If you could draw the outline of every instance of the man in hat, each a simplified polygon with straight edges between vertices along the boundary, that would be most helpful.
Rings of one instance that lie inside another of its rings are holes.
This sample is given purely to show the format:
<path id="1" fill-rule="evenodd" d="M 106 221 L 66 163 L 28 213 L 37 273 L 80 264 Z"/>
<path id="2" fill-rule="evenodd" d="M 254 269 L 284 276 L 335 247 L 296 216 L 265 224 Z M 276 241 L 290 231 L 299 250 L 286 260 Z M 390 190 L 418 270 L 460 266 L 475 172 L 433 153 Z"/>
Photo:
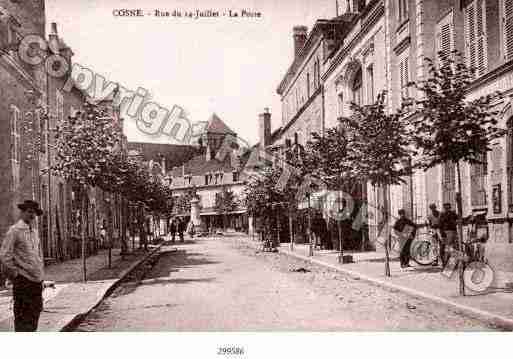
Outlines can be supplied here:
<path id="1" fill-rule="evenodd" d="M 410 252 L 411 244 L 416 234 L 416 224 L 406 217 L 406 212 L 403 208 L 398 211 L 399 218 L 394 224 L 393 228 L 396 235 L 401 239 L 400 262 L 401 268 L 406 268 L 411 266 L 409 264 L 410 260 Z"/>
<path id="2" fill-rule="evenodd" d="M 457 224 L 458 216 L 455 211 L 451 209 L 451 203 L 443 203 L 443 210 L 440 215 L 440 229 L 442 237 L 442 244 L 441 248 L 442 264 L 445 267 L 453 250 L 457 249 Z"/>
<path id="3" fill-rule="evenodd" d="M 15 331 L 20 332 L 36 331 L 40 314 L 43 308 L 43 300 L 42 296 L 43 286 L 43 260 L 39 237 L 34 223 L 35 216 L 41 216 L 43 212 L 36 201 L 27 200 L 17 206 L 20 210 L 20 220 L 10 227 L 0 249 L 0 261 L 3 265 L 8 277 L 13 284 Z"/>
<path id="4" fill-rule="evenodd" d="M 440 227 L 440 220 L 441 214 L 439 210 L 438 212 L 437 206 L 434 202 L 428 206 L 431 212 L 427 215 L 427 223 L 428 227 L 433 233 L 434 238 L 438 242 L 440 250 L 439 254 L 442 262 L 442 264 L 444 260 L 445 250 L 444 244 L 441 240 Z M 434 266 L 438 265 L 438 257 L 433 264 Z"/>

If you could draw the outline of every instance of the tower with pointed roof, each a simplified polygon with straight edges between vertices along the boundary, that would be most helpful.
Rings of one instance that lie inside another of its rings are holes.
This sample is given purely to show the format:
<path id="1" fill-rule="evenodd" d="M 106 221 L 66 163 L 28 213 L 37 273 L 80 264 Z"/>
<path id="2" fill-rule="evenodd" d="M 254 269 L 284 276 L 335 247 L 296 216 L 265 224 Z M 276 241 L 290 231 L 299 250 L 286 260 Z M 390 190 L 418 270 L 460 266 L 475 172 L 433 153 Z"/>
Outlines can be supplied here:
<path id="1" fill-rule="evenodd" d="M 205 153 L 207 162 L 208 161 L 215 157 L 216 154 L 221 147 L 226 137 L 226 136 L 230 136 L 237 137 L 237 134 L 232 130 L 221 120 L 217 114 L 213 113 L 211 116 L 205 129 L 205 132 L 203 136 L 202 141 L 205 147 Z"/>

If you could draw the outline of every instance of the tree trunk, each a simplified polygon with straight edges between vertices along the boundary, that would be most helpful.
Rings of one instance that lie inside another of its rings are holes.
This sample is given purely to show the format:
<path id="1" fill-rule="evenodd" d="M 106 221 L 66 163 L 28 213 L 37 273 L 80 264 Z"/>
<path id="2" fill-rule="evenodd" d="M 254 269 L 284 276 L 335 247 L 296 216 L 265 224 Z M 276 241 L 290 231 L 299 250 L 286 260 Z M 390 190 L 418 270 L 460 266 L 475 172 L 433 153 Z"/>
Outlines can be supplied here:
<path id="1" fill-rule="evenodd" d="M 85 282 L 87 281 L 86 250 L 86 235 L 85 230 L 86 232 L 85 214 L 87 203 L 86 199 L 87 191 L 86 189 L 82 189 L 81 194 L 81 215 L 80 219 L 81 223 L 81 252 L 82 256 L 83 276 L 83 281 Z"/>
<path id="2" fill-rule="evenodd" d="M 337 230 L 339 245 L 339 254 L 338 261 L 339 263 L 343 263 L 343 255 L 344 239 L 345 239 L 342 235 L 341 224 L 341 220 L 340 215 L 341 217 L 341 212 L 340 203 L 341 205 L 340 190 L 338 193 L 338 214 L 336 219 L 337 225 Z M 344 210 L 345 212 L 345 207 Z"/>
<path id="3" fill-rule="evenodd" d="M 111 201 L 109 201 L 108 210 L 108 267 L 110 270 L 112 263 L 112 256 L 113 236 L 113 222 L 112 205 Z M 109 196 L 110 198 L 110 193 Z"/>
<path id="4" fill-rule="evenodd" d="M 462 214 L 462 199 L 461 192 L 462 194 L 461 175 L 460 166 L 459 162 L 456 162 L 457 173 L 458 179 L 458 192 L 456 195 L 457 206 L 458 216 L 458 249 L 460 253 L 461 258 L 458 262 L 459 291 L 460 296 L 465 296 L 464 270 L 464 262 L 463 255 L 464 251 L 463 246 L 463 237 Z"/>
<path id="5" fill-rule="evenodd" d="M 293 251 L 294 249 L 294 241 L 293 224 L 293 216 L 292 218 L 293 213 L 292 208 L 289 207 L 289 228 L 290 246 L 290 250 Z"/>
<path id="6" fill-rule="evenodd" d="M 308 232 L 309 246 L 309 256 L 313 256 L 314 254 L 314 249 L 313 236 L 312 229 L 311 212 L 310 193 L 307 194 L 308 198 L 308 229 L 307 234 Z"/>
<path id="7" fill-rule="evenodd" d="M 390 267 L 389 249 L 391 241 L 391 235 L 389 223 L 389 195 L 387 186 L 384 186 L 384 211 L 383 211 L 385 223 L 385 276 L 389 277 L 391 276 Z"/>
<path id="8" fill-rule="evenodd" d="M 127 230 L 128 212 L 127 203 L 126 199 L 122 198 L 121 201 L 121 214 L 120 218 L 121 236 L 121 254 L 124 255 L 128 252 L 127 236 L 126 234 Z"/>

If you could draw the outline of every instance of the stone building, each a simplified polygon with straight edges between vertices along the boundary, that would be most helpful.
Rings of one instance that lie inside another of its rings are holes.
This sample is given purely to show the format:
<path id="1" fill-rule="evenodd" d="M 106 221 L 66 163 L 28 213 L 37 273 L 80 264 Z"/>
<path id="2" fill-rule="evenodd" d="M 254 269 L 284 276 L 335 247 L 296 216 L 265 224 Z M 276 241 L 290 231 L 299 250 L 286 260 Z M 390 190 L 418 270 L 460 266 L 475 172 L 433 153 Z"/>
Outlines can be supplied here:
<path id="1" fill-rule="evenodd" d="M 188 161 L 171 169 L 168 173 L 170 184 L 176 198 L 194 192 L 197 199 L 192 201 L 190 212 L 180 213 L 174 213 L 191 221 L 202 231 L 218 228 L 223 228 L 225 224 L 229 228 L 239 230 L 246 230 L 248 226 L 246 211 L 241 202 L 245 179 L 246 175 L 243 170 L 242 148 L 237 143 L 237 134 L 226 125 L 217 115 L 213 114 L 209 120 L 199 144 L 199 154 Z M 216 208 L 216 197 L 222 194 L 223 190 L 232 192 L 237 203 L 236 207 L 226 215 L 227 223 L 223 223 L 225 219 L 223 214 L 219 213 Z"/>
<path id="2" fill-rule="evenodd" d="M 17 203 L 30 198 L 39 201 L 45 214 L 37 220 L 43 247 L 44 256 L 47 263 L 57 260 L 64 260 L 81 255 L 77 241 L 77 199 L 71 186 L 62 179 L 41 171 L 52 165 L 55 157 L 54 143 L 57 123 L 78 111 L 88 99 L 87 95 L 74 88 L 65 91 L 64 84 L 69 76 L 69 72 L 59 77 L 51 76 L 45 64 L 31 65 L 21 61 L 17 51 L 21 40 L 27 35 L 38 35 L 50 45 L 45 55 L 60 55 L 71 64 L 73 53 L 57 32 L 57 25 L 52 23 L 50 35 L 45 35 L 45 1 L 21 1 L 1 0 L 0 5 L 0 127 L 1 144 L 5 147 L 0 158 L 0 182 L 2 187 L 0 204 L 3 215 L 0 220 L 0 232 L 4 233 L 15 220 L 18 214 Z M 100 218 L 105 216 L 107 209 L 99 200 L 109 196 L 94 189 L 87 214 L 88 218 L 87 234 L 93 245 L 98 231 L 98 223 Z M 110 109 L 112 115 L 122 124 L 117 111 L 112 105 L 112 101 L 108 99 L 99 104 Z M 108 201 L 112 211 L 116 209 L 116 200 Z M 48 117 L 43 115 L 44 111 L 48 112 Z M 55 72 L 59 68 L 52 68 Z"/>
<path id="3" fill-rule="evenodd" d="M 243 169 L 244 160 L 239 156 L 242 149 L 238 148 L 237 134 L 226 125 L 217 115 L 213 113 L 207 124 L 198 144 L 192 145 L 173 145 L 132 142 L 128 143 L 129 155 L 138 158 L 152 168 L 162 173 L 164 180 L 168 182 L 173 191 L 173 195 L 176 201 L 174 211 L 169 215 L 181 217 L 187 222 L 192 220 L 200 230 L 205 231 L 210 229 L 223 227 L 223 217 L 215 208 L 216 197 L 225 189 L 231 191 L 237 200 L 241 199 L 245 176 Z M 246 211 L 240 203 L 227 217 L 228 228 L 237 229 L 243 229 L 247 227 Z"/>
<path id="4" fill-rule="evenodd" d="M 387 51 L 387 56 L 390 60 L 388 89 L 394 94 L 391 109 L 400 105 L 400 92 L 407 91 L 402 85 L 408 80 L 420 81 L 428 75 L 422 59 L 426 57 L 436 59 L 438 51 L 458 51 L 464 55 L 468 65 L 476 69 L 475 81 L 468 90 L 468 99 L 472 100 L 479 96 L 499 91 L 504 92 L 504 98 L 495 104 L 499 113 L 498 117 L 499 125 L 508 130 L 508 135 L 500 140 L 487 155 L 485 164 L 471 165 L 462 164 L 462 203 L 464 217 L 473 214 L 484 219 L 482 230 L 489 233 L 487 248 L 489 261 L 499 270 L 513 270 L 513 223 L 510 218 L 513 210 L 511 165 L 512 159 L 512 123 L 511 97 L 513 90 L 513 2 L 507 0 L 425 1 L 402 1 L 384 2 L 390 42 Z M 415 173 L 410 184 L 391 189 L 393 201 L 411 211 L 418 224 L 424 221 L 429 203 L 443 204 L 449 202 L 456 206 L 457 177 L 455 165 L 445 164 L 424 172 Z M 469 235 L 466 227 L 463 236 Z M 402 62 L 404 58 L 408 59 L 407 63 Z"/>
<path id="5" fill-rule="evenodd" d="M 5 233 L 8 227 L 14 223 L 18 213 L 17 203 L 25 199 L 39 199 L 40 194 L 39 179 L 39 158 L 41 154 L 39 141 L 41 128 L 38 106 L 40 102 L 45 100 L 45 90 L 46 78 L 41 70 L 26 64 L 19 57 L 17 51 L 19 42 L 26 34 L 37 34 L 44 37 L 45 27 L 45 10 L 43 1 L 32 1 L 28 3 L 23 3 L 6 0 L 0 0 L 0 145 L 3 149 L 0 153 L 0 210 L 2 214 L 0 221 L 0 233 Z"/>
<path id="6" fill-rule="evenodd" d="M 261 141 L 265 148 L 276 151 L 286 148 L 292 138 L 297 138 L 300 144 L 304 144 L 313 130 L 322 133 L 325 128 L 336 126 L 338 117 L 351 115 L 350 102 L 370 104 L 381 90 L 387 90 L 388 111 L 393 111 L 399 107 L 404 97 L 419 95 L 405 85 L 411 81 L 421 81 L 428 76 L 424 57 L 435 59 L 437 52 L 457 50 L 464 55 L 468 65 L 477 69 L 475 82 L 468 90 L 468 100 L 499 90 L 505 94 L 504 98 L 495 104 L 500 114 L 497 121 L 509 132 L 488 153 L 485 165 L 462 165 L 463 206 L 464 216 L 473 214 L 485 220 L 481 230 L 489 232 L 489 241 L 487 247 L 489 258 L 501 269 L 512 269 L 513 245 L 513 187 L 512 142 L 513 126 L 511 100 L 513 92 L 513 2 L 506 0 L 374 0 L 370 1 L 348 0 L 338 2 L 340 6 L 334 19 L 317 21 L 309 34 L 303 26 L 293 28 L 295 51 L 292 64 L 278 87 L 278 93 L 282 99 L 282 123 L 271 139 L 265 141 L 265 126 L 260 122 Z M 424 172 L 420 171 L 405 179 L 405 184 L 385 189 L 367 185 L 362 195 L 367 198 L 369 234 L 371 241 L 376 239 L 385 190 L 390 192 L 392 214 L 402 207 L 419 224 L 424 224 L 430 202 L 440 205 L 449 201 L 455 207 L 457 180 L 455 165 L 446 164 Z M 333 26 L 336 30 L 329 32 L 324 31 L 325 26 Z"/>

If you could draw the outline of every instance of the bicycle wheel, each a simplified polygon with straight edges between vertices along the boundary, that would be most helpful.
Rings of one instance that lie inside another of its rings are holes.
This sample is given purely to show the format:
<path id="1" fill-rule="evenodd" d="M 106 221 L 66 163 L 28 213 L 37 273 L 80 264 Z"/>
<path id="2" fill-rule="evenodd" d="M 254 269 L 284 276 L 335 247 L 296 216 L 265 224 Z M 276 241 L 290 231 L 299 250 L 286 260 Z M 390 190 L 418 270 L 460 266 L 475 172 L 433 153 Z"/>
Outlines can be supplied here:
<path id="1" fill-rule="evenodd" d="M 423 236 L 414 240 L 412 243 L 410 250 L 410 256 L 417 264 L 426 266 L 427 265 L 431 265 L 437 260 L 438 256 L 438 247 L 435 240 L 427 236 Z"/>

